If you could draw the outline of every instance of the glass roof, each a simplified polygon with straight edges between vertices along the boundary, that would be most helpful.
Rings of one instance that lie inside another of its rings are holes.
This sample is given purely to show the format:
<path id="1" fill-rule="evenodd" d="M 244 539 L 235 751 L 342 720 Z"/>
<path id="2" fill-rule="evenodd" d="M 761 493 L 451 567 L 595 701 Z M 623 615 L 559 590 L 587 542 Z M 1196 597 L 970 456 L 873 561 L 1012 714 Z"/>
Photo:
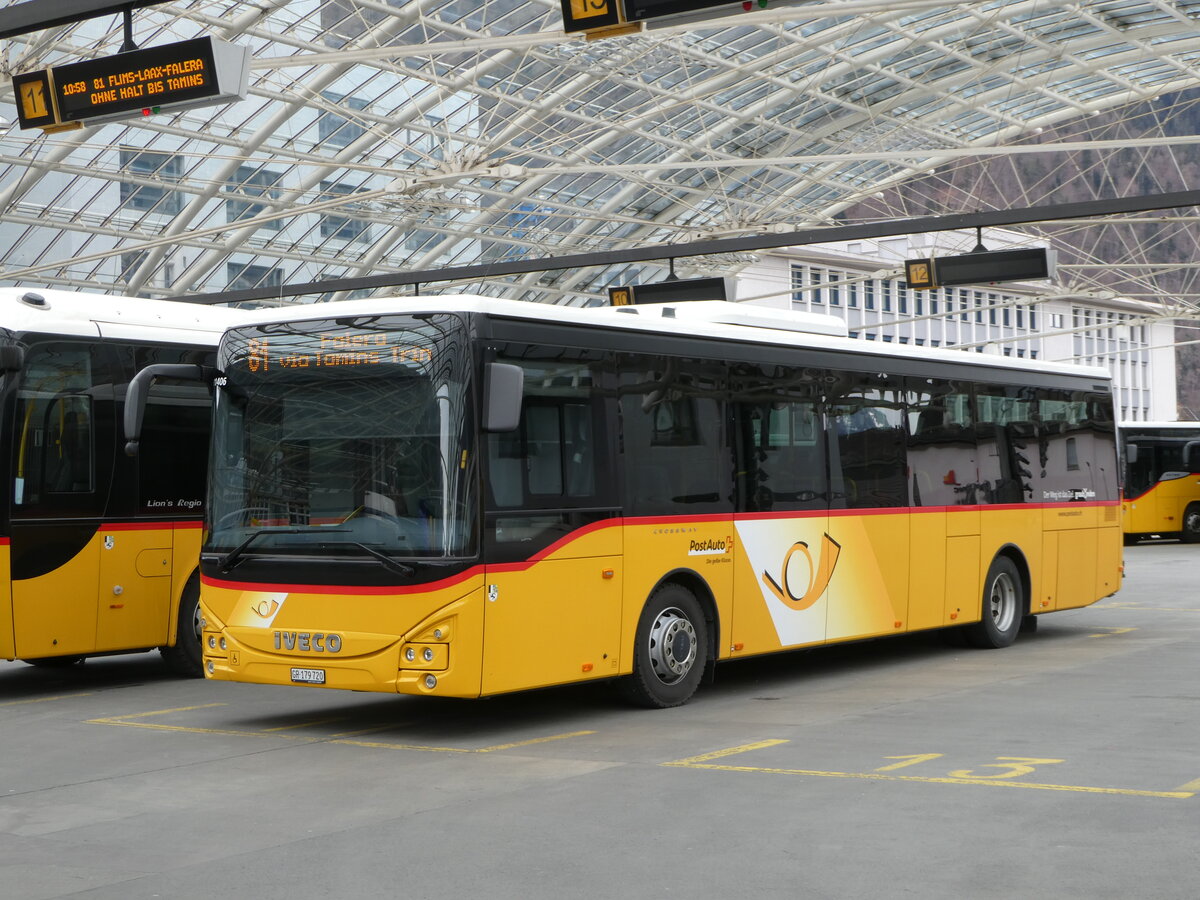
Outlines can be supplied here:
<path id="1" fill-rule="evenodd" d="M 49 134 L 17 128 L 11 81 L 0 88 L 0 281 L 169 297 L 610 250 L 830 225 L 869 208 L 875 218 L 901 212 L 892 192 L 915 177 L 964 170 L 976 148 L 1016 148 L 1043 141 L 1055 126 L 1176 101 L 1200 85 L 1200 2 L 988 2 L 947 5 L 918 0 L 818 2 L 744 12 L 733 2 L 723 18 L 596 41 L 564 34 L 559 0 L 181 0 L 135 11 L 133 37 L 141 48 L 208 34 L 251 48 L 250 93 L 241 101 Z M 122 19 L 108 16 L 0 41 L 9 75 L 114 54 L 122 43 Z M 468 285 L 471 290 L 545 302 L 584 304 L 602 296 L 606 284 L 661 278 L 667 262 L 530 274 Z M 741 254 L 686 262 L 695 272 L 734 271 L 752 257 Z M 960 188 L 943 199 L 940 212 L 978 211 L 981 206 Z M 1019 206 L 1048 202 L 1056 186 L 1024 185 Z M 1072 153 L 1110 153 L 1090 135 Z"/>

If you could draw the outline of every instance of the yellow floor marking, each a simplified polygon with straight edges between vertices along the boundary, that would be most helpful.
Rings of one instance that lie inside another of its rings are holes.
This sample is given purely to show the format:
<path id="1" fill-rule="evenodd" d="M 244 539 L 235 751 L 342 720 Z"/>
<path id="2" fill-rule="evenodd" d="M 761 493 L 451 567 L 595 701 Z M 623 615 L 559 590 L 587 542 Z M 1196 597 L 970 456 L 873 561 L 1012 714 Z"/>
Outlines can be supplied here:
<path id="1" fill-rule="evenodd" d="M 723 771 L 853 779 L 946 784 L 959 784 L 1101 794 L 1177 799 L 1185 799 L 1195 796 L 1195 791 L 1183 789 L 1167 792 L 1036 783 L 976 778 L 932 777 L 887 775 L 876 772 L 865 773 L 707 764 L 702 761 L 731 755 L 749 750 L 781 744 L 789 741 L 774 740 L 761 742 L 662 764 L 668 766 Z"/>
<path id="2" fill-rule="evenodd" d="M 211 703 L 194 706 L 172 708 L 141 713 L 132 713 L 113 717 L 90 720 L 87 723 L 106 724 L 132 724 L 123 720 L 156 716 L 179 712 L 183 712 L 216 707 L 225 706 L 225 703 Z"/>
<path id="3" fill-rule="evenodd" d="M 346 720 L 344 716 L 255 731 L 170 725 L 129 720 L 228 705 L 224 703 L 208 704 L 86 720 L 87 724 L 97 724 L 141 728 L 181 733 L 212 734 L 253 737 L 270 737 L 304 743 L 322 743 L 339 744 L 376 749 L 405 750 L 428 752 L 487 753 L 593 734 L 595 731 L 579 731 L 482 748 L 467 748 L 405 744 L 356 740 L 347 736 L 317 737 L 283 733 L 286 731 L 330 722 Z M 363 734 L 399 727 L 397 723 L 355 732 L 348 732 L 344 735 Z"/>
<path id="4" fill-rule="evenodd" d="M 473 752 L 487 753 L 517 748 L 537 744 L 594 734 L 597 732 L 585 730 L 520 741 L 478 749 Z"/>
<path id="5" fill-rule="evenodd" d="M 1104 632 L 1094 633 L 1087 636 L 1097 638 L 1129 633 L 1139 629 L 1135 627 L 1106 627 L 1109 629 Z"/>
<path id="6" fill-rule="evenodd" d="M 45 697 L 14 701 L 9 701 L 0 703 L 0 707 L 11 706 L 54 701 L 89 696 L 95 692 L 84 692 L 82 693 Z"/>
<path id="7" fill-rule="evenodd" d="M 664 764 L 670 766 L 681 766 L 686 767 L 696 765 L 714 759 L 720 758 L 758 749 L 775 746 L 790 742 L 787 740 L 772 739 L 713 752 Z"/>
<path id="8" fill-rule="evenodd" d="M 1200 608 L 1181 608 L 1159 607 L 1144 606 L 1136 603 L 1111 603 L 1113 604 L 1096 605 L 1092 608 L 1100 609 L 1151 611 L 1186 612 L 1195 613 L 1200 612 Z"/>
<path id="9" fill-rule="evenodd" d="M 305 722 L 263 729 L 264 732 L 273 733 L 331 723 L 335 722 L 344 721 L 347 717 L 343 716 L 313 720 Z"/>
<path id="10" fill-rule="evenodd" d="M 1179 791 L 1190 791 L 1195 792 L 1200 791 L 1200 777 L 1183 785 L 1176 789 Z"/>

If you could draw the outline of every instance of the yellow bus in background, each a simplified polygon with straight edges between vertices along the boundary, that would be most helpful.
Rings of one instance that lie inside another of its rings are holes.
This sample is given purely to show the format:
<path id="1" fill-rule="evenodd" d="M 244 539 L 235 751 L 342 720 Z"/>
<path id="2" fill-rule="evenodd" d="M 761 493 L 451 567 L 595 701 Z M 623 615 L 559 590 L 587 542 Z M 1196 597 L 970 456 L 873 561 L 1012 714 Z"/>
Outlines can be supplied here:
<path id="1" fill-rule="evenodd" d="M 584 309 L 467 297 L 407 297 L 255 311 L 223 336 L 218 358 L 201 597 L 205 672 L 213 679 L 468 698 L 596 679 L 614 679 L 632 701 L 654 708 L 684 704 L 716 662 L 791 649 L 940 628 L 960 628 L 977 647 L 1005 647 L 1046 613 L 1088 605 L 1118 590 L 1121 560 L 1116 434 L 1108 375 L 1103 370 L 849 339 L 840 320 L 718 301 Z"/>
<path id="2" fill-rule="evenodd" d="M 234 313 L 176 302 L 36 289 L 0 288 L 0 407 L 3 417 L 0 463 L 6 473 L 0 527 L 0 657 L 44 665 L 71 664 L 89 657 L 159 648 L 170 667 L 181 674 L 199 675 L 198 574 L 211 399 L 206 387 L 193 381 L 162 380 L 146 400 L 143 435 L 155 449 L 135 461 L 124 454 L 120 423 L 128 382 L 141 368 L 158 363 L 213 363 L 218 339 Z"/>
<path id="3" fill-rule="evenodd" d="M 1143 423 L 1135 422 L 1122 425 L 1120 430 L 1123 459 L 1123 531 L 1127 545 L 1148 537 L 1175 537 L 1187 542 L 1200 542 L 1200 422 Z"/>

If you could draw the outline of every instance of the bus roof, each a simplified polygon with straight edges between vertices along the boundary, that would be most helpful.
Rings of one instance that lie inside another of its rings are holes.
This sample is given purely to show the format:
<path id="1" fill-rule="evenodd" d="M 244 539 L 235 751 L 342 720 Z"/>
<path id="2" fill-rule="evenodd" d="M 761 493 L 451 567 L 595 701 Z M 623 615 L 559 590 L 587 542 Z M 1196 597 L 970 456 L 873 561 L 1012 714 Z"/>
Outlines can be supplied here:
<path id="1" fill-rule="evenodd" d="M 1054 373 L 1111 381 L 1111 374 L 1104 368 L 913 345 L 879 341 L 868 342 L 848 337 L 844 322 L 837 317 L 720 301 L 704 301 L 617 307 L 573 307 L 464 295 L 399 296 L 260 309 L 248 313 L 246 318 L 230 326 L 247 325 L 365 315 L 406 314 L 420 312 L 480 313 L 498 317 L 656 333 L 683 334 L 690 336 L 836 351 L 865 356 L 940 360 L 952 364 L 969 364 L 995 368 Z"/>
<path id="2" fill-rule="evenodd" d="M 215 307 L 178 301 L 21 287 L 0 287 L 0 327 L 15 332 L 32 332 L 76 336 L 207 344 L 216 344 L 224 330 L 246 316 L 246 310 Z"/>

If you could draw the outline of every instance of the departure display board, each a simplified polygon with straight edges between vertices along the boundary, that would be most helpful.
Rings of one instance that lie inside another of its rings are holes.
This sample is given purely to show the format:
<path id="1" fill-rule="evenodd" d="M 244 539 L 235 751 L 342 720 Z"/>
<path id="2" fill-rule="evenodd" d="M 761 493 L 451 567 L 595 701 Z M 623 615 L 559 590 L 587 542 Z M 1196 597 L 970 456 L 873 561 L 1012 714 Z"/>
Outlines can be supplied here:
<path id="1" fill-rule="evenodd" d="M 208 36 L 55 67 L 14 77 L 21 127 L 58 128 L 70 123 L 92 124 L 124 118 L 221 103 L 244 98 L 248 89 L 249 49 Z"/>

